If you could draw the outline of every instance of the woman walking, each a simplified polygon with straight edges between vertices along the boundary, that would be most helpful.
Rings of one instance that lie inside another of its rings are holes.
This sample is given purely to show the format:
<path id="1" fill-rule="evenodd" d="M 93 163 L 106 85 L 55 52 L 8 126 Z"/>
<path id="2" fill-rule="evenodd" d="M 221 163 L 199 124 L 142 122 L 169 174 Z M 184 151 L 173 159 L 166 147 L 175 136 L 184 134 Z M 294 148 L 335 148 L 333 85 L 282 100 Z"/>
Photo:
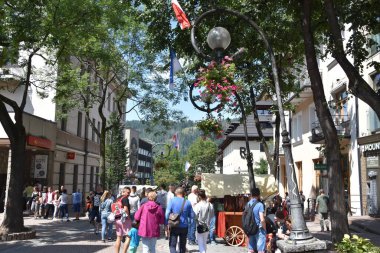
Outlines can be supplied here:
<path id="1" fill-rule="evenodd" d="M 112 233 L 113 223 L 109 223 L 107 220 L 108 217 L 111 213 L 111 206 L 113 202 L 111 192 L 110 192 L 106 190 L 101 197 L 100 201 L 101 201 L 100 207 L 101 219 L 102 229 L 101 233 L 101 237 L 103 242 L 106 242 L 105 237 L 106 239 L 106 230 L 107 232 L 109 241 L 112 241 Z"/>
<path id="2" fill-rule="evenodd" d="M 164 223 L 164 215 L 162 207 L 155 202 L 157 195 L 154 191 L 148 193 L 148 202 L 141 206 L 139 210 L 135 213 L 135 220 L 140 223 L 139 229 L 137 234 L 142 237 L 143 253 L 156 253 L 156 242 L 160 234 L 160 225 Z"/>
<path id="3" fill-rule="evenodd" d="M 199 190 L 198 194 L 199 202 L 194 206 L 194 210 L 196 222 L 197 235 L 199 250 L 200 253 L 206 253 L 206 249 L 207 239 L 209 233 L 210 223 L 211 220 L 214 216 L 214 209 L 212 205 L 208 202 L 207 201 L 206 195 L 204 190 Z"/>

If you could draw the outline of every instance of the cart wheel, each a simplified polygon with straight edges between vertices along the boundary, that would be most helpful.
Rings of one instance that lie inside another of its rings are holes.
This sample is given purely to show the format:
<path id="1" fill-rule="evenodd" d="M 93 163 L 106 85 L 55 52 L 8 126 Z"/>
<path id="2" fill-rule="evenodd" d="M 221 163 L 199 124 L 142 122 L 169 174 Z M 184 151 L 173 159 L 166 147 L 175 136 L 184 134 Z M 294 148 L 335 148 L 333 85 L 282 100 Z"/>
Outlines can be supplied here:
<path id="1" fill-rule="evenodd" d="M 225 239 L 228 245 L 234 246 L 238 246 L 242 245 L 245 240 L 245 234 L 241 227 L 236 226 L 232 226 L 228 228 L 225 235 Z"/>

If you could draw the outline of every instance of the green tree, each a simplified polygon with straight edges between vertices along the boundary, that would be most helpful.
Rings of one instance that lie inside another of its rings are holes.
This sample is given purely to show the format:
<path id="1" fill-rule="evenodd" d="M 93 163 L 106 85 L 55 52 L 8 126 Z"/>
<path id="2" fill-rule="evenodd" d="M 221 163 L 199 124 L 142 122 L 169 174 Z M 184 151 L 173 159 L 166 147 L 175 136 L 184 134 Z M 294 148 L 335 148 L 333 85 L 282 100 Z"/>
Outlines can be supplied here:
<path id="1" fill-rule="evenodd" d="M 192 143 L 188 150 L 186 158 L 191 165 L 188 173 L 194 176 L 199 168 L 203 173 L 215 173 L 215 166 L 217 155 L 217 146 L 215 142 L 209 139 L 204 139 L 199 137 Z"/>
<path id="2" fill-rule="evenodd" d="M 106 173 L 106 188 L 111 189 L 122 182 L 124 178 L 125 174 L 126 163 L 127 155 L 126 142 L 124 132 L 124 127 L 122 123 L 118 119 L 115 113 L 113 113 L 110 118 L 110 124 L 112 127 L 107 134 L 106 157 L 107 168 Z"/>
<path id="3" fill-rule="evenodd" d="M 265 175 L 268 174 L 268 164 L 267 160 L 263 159 L 265 158 L 260 158 L 260 161 L 255 163 L 256 167 L 254 169 L 256 173 L 257 174 L 261 175 Z"/>
<path id="4" fill-rule="evenodd" d="M 170 153 L 162 156 L 157 156 L 155 159 L 153 176 L 154 174 L 154 183 L 157 185 L 164 183 L 167 185 L 170 184 L 174 184 L 178 185 L 182 181 L 185 179 L 184 163 L 184 159 L 176 149 L 171 149 Z"/>
<path id="5" fill-rule="evenodd" d="M 58 61 L 70 55 L 68 49 L 78 42 L 78 39 L 86 40 L 91 32 L 97 26 L 96 7 L 94 2 L 85 0 L 78 3 L 64 0 L 60 1 L 31 1 L 27 0 L 15 1 L 3 1 L 0 7 L 0 45 L 2 49 L 1 65 L 11 60 L 15 61 L 24 72 L 23 76 L 15 78 L 17 85 L 13 84 L 7 80 L 1 80 L 6 83 L 5 87 L 11 85 L 12 89 L 3 89 L 0 95 L 0 121 L 10 141 L 11 157 L 11 168 L 7 176 L 7 187 L 5 201 L 5 209 L 4 218 L 0 227 L 0 235 L 9 233 L 25 231 L 22 212 L 22 194 L 24 182 L 19 176 L 24 174 L 26 146 L 26 135 L 23 123 L 23 113 L 27 102 L 28 91 L 32 85 L 38 88 L 41 96 L 44 96 L 44 87 L 53 84 Z M 52 69 L 53 74 L 46 71 L 39 73 L 34 68 L 33 62 L 37 59 L 46 64 L 46 69 Z M 10 93 L 20 94 L 16 100 L 12 99 L 13 95 Z M 8 111 L 8 107 L 14 114 L 14 121 Z"/>

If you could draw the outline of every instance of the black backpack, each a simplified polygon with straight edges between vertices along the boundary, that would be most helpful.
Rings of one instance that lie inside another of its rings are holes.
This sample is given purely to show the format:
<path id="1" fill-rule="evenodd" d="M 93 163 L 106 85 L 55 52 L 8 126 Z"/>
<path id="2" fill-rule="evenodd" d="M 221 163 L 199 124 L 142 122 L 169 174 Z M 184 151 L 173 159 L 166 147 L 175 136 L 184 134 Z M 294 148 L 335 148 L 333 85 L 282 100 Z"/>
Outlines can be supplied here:
<path id="1" fill-rule="evenodd" d="M 246 235 L 256 235 L 258 231 L 258 227 L 255 221 L 254 215 L 253 214 L 253 210 L 256 204 L 260 202 L 258 201 L 257 201 L 251 206 L 249 206 L 249 203 L 246 204 L 245 209 L 242 216 L 242 223 L 243 229 Z"/>

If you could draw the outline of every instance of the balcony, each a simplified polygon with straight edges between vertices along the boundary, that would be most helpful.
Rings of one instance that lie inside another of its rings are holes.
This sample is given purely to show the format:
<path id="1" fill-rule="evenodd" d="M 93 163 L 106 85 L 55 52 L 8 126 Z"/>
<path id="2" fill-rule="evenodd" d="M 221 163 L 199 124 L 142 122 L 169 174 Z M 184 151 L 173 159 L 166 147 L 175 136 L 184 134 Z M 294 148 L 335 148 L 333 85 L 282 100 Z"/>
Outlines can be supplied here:
<path id="1" fill-rule="evenodd" d="M 298 91 L 289 93 L 288 97 L 289 98 L 285 100 L 291 104 L 298 105 L 308 100 L 313 98 L 313 93 L 311 89 L 310 81 L 307 79 L 306 79 L 301 82 L 299 82 L 297 86 L 297 90 Z"/>
<path id="2" fill-rule="evenodd" d="M 348 139 L 351 137 L 350 134 L 351 128 L 350 121 L 350 117 L 347 115 L 332 115 L 335 127 L 336 127 L 337 133 L 339 137 Z M 318 121 L 311 123 L 311 131 L 312 135 L 309 137 L 309 141 L 314 144 L 323 144 L 325 139 L 320 125 L 319 121 Z"/>
<path id="3" fill-rule="evenodd" d="M 0 88 L 9 88 L 7 89 L 13 88 L 17 88 L 20 82 L 23 78 L 23 69 L 16 65 L 7 65 L 0 68 Z"/>

